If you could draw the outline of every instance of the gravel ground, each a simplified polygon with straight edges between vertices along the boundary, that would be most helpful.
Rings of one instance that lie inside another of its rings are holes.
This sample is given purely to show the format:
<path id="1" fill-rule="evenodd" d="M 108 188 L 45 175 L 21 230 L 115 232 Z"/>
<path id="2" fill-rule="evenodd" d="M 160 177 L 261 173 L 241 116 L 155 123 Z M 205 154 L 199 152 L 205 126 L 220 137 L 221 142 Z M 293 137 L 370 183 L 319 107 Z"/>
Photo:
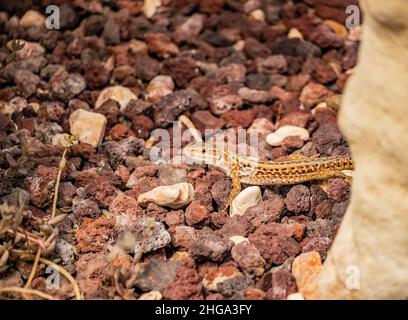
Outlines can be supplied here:
<path id="1" fill-rule="evenodd" d="M 356 62 L 360 31 L 345 29 L 345 7 L 356 2 L 343 0 L 271 1 L 245 0 L 164 0 L 156 9 L 153 1 L 110 1 L 52 1 L 60 7 L 60 30 L 46 30 L 44 26 L 46 1 L 20 1 L 0 4 L 0 60 L 9 56 L 12 39 L 21 39 L 25 47 L 16 52 L 15 59 L 0 69 L 0 213 L 0 287 L 24 287 L 33 265 L 27 255 L 35 255 L 40 244 L 42 257 L 61 266 L 73 277 L 85 299 L 284 299 L 291 297 L 315 298 L 315 280 L 347 207 L 350 193 L 350 186 L 341 179 L 287 186 L 262 187 L 260 197 L 240 214 L 230 215 L 220 212 L 227 200 L 231 184 L 228 176 L 214 167 L 156 164 L 149 161 L 149 137 L 155 128 L 170 129 L 181 114 L 188 115 L 198 129 L 256 129 L 260 138 L 260 158 L 282 161 L 294 152 L 309 156 L 349 155 L 348 146 L 337 125 L 337 113 L 344 86 Z M 48 286 L 49 271 L 41 261 L 30 287 L 60 299 L 73 299 L 72 284 L 62 275 L 59 288 Z M 180 188 L 181 204 L 141 201 L 139 196 L 157 187 L 175 185 Z M 278 128 L 289 125 L 302 128 L 308 137 L 288 136 L 273 147 L 266 142 L 266 137 Z M 65 215 L 61 222 L 50 220 L 57 177 L 61 175 L 56 216 Z M 76 134 L 81 143 L 67 146 L 64 133 Z M 8 291 L 1 298 L 22 298 L 21 294 Z M 64 149 L 66 162 L 61 161 Z"/>

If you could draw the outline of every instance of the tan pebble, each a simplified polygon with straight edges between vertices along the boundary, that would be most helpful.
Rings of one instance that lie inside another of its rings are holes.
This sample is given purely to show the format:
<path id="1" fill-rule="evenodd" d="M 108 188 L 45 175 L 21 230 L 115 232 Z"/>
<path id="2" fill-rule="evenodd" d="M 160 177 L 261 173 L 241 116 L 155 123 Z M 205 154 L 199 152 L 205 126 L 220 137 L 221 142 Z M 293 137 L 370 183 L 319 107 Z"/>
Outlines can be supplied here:
<path id="1" fill-rule="evenodd" d="M 38 12 L 38 11 L 33 10 L 29 10 L 21 17 L 20 21 L 20 25 L 23 27 L 41 26 L 45 26 L 45 16 Z"/>
<path id="2" fill-rule="evenodd" d="M 80 142 L 84 143 L 88 143 L 96 148 L 100 144 L 104 137 L 107 121 L 106 117 L 101 114 L 87 111 L 82 109 L 78 109 L 71 113 L 69 118 L 70 130 L 71 134 L 76 136 Z"/>
<path id="3" fill-rule="evenodd" d="M 302 294 L 300 293 L 293 293 L 291 294 L 290 294 L 287 296 L 287 300 L 304 300 L 304 298 Z"/>
<path id="4" fill-rule="evenodd" d="M 161 300 L 162 298 L 162 294 L 158 291 L 152 291 L 145 293 L 140 296 L 138 300 Z"/>
<path id="5" fill-rule="evenodd" d="M 233 46 L 233 48 L 237 51 L 241 51 L 243 50 L 245 45 L 245 41 L 244 40 L 240 40 L 236 42 Z"/>
<path id="6" fill-rule="evenodd" d="M 249 17 L 253 19 L 253 20 L 260 21 L 265 21 L 265 14 L 263 10 L 259 9 L 255 9 L 249 13 Z"/>
<path id="7" fill-rule="evenodd" d="M 288 126 L 283 126 L 281 127 L 273 133 L 269 134 L 266 138 L 267 143 L 271 145 L 272 146 L 280 146 L 285 138 L 291 136 L 299 136 L 303 141 L 307 141 L 309 138 L 309 132 L 305 129 L 301 127 L 286 125 Z"/>
<path id="8" fill-rule="evenodd" d="M 250 241 L 246 238 L 242 236 L 232 236 L 228 239 L 231 240 L 234 244 L 235 245 L 236 245 L 242 242 L 248 242 Z"/>
<path id="9" fill-rule="evenodd" d="M 317 292 L 318 278 L 320 274 L 322 267 L 320 255 L 317 251 L 312 251 L 303 253 L 295 258 L 292 264 L 292 273 L 295 278 L 298 287 L 299 293 L 301 293 L 306 300 L 313 300 L 317 299 Z"/>
<path id="10" fill-rule="evenodd" d="M 303 40 L 304 38 L 302 33 L 296 28 L 291 28 L 288 33 L 288 36 L 287 37 L 291 39 L 299 39 Z"/>
<path id="11" fill-rule="evenodd" d="M 174 83 L 171 77 L 169 76 L 162 75 L 158 75 L 152 79 L 146 89 L 146 100 L 147 100 L 153 103 L 156 102 L 166 95 L 171 94 L 174 90 Z"/>
<path id="12" fill-rule="evenodd" d="M 142 10 L 144 14 L 147 18 L 151 18 L 155 13 L 158 7 L 160 7 L 161 3 L 161 0 L 144 0 L 144 4 L 143 5 Z"/>
<path id="13" fill-rule="evenodd" d="M 230 212 L 230 216 L 238 215 L 242 215 L 245 213 L 246 209 L 257 204 L 261 201 L 262 198 L 261 191 L 260 187 L 256 186 L 253 186 L 246 188 L 243 190 L 236 196 L 231 205 Z"/>
<path id="14" fill-rule="evenodd" d="M 326 20 L 322 23 L 332 30 L 339 36 L 342 38 L 346 38 L 348 36 L 348 32 L 345 26 L 335 21 L 331 20 Z"/>
<path id="15" fill-rule="evenodd" d="M 123 112 L 130 100 L 135 99 L 137 99 L 137 96 L 128 88 L 121 86 L 117 86 L 109 87 L 104 89 L 99 95 L 95 104 L 95 108 L 93 109 L 97 110 L 106 100 L 112 99 L 118 102 L 120 106 L 120 111 Z"/>
<path id="16" fill-rule="evenodd" d="M 185 182 L 167 186 L 160 186 L 140 195 L 138 198 L 138 203 L 144 203 L 153 202 L 160 206 L 164 206 L 169 207 L 174 209 L 178 209 L 186 206 L 191 203 L 194 197 L 194 190 L 192 185 Z"/>

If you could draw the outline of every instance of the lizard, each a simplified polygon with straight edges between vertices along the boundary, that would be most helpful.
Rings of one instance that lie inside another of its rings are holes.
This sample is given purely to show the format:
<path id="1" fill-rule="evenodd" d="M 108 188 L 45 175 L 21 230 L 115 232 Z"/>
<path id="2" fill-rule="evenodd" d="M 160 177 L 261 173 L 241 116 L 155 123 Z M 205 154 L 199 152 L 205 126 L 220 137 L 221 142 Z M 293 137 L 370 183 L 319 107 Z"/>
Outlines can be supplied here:
<path id="1" fill-rule="evenodd" d="M 223 211 L 226 211 L 231 204 L 233 200 L 241 190 L 241 183 L 251 185 L 291 185 L 314 180 L 325 180 L 330 178 L 339 177 L 343 178 L 350 182 L 350 177 L 343 173 L 342 170 L 353 170 L 353 162 L 351 156 L 308 157 L 304 157 L 299 159 L 291 159 L 284 161 L 264 161 L 230 152 L 204 142 L 195 142 L 183 148 L 183 155 L 194 163 L 199 164 L 213 165 L 226 173 L 232 179 L 232 189 L 230 193 L 229 199 Z"/>

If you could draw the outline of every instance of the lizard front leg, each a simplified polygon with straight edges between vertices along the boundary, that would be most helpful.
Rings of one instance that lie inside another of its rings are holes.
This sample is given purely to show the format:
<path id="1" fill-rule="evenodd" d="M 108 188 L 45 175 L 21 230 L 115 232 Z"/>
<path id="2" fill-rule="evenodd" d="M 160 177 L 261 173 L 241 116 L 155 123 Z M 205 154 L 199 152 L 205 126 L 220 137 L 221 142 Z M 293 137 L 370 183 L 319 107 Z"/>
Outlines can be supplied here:
<path id="1" fill-rule="evenodd" d="M 234 166 L 231 170 L 230 175 L 232 182 L 232 189 L 231 189 L 228 201 L 224 208 L 221 212 L 227 212 L 228 207 L 232 204 L 232 202 L 239 193 L 240 193 L 241 189 L 241 185 L 239 173 L 239 169 L 238 165 L 237 167 Z"/>

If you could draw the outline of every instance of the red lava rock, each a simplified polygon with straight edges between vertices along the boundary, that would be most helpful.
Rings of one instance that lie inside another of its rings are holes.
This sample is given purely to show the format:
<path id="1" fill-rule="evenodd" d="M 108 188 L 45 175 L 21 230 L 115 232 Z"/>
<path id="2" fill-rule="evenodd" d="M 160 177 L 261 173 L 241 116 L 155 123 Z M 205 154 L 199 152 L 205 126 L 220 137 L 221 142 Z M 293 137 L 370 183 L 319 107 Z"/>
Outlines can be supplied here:
<path id="1" fill-rule="evenodd" d="M 270 289 L 266 293 L 266 300 L 285 300 L 289 294 L 296 293 L 298 290 L 295 279 L 291 273 L 283 269 L 279 270 L 279 271 L 272 273 L 272 279 L 271 283 L 272 285 Z"/>
<path id="2" fill-rule="evenodd" d="M 135 286 L 145 291 L 162 291 L 174 281 L 176 276 L 176 270 L 180 268 L 180 264 L 169 261 L 162 261 L 158 259 L 152 259 L 146 264 L 141 267 L 142 269 L 139 277 L 136 279 Z"/>
<path id="3" fill-rule="evenodd" d="M 150 102 L 139 99 L 131 99 L 125 108 L 123 113 L 127 118 L 131 119 L 136 116 L 142 114 L 151 107 L 151 103 Z"/>
<path id="4" fill-rule="evenodd" d="M 0 132 L 4 134 L 8 134 L 14 132 L 16 129 L 14 122 L 7 116 L 0 113 Z"/>
<path id="5" fill-rule="evenodd" d="M 199 300 L 203 299 L 202 292 L 202 287 L 201 280 L 197 273 L 196 269 L 182 267 L 177 269 L 176 270 L 176 275 L 174 281 L 168 286 L 164 289 L 163 294 L 163 298 L 171 300 Z"/>
<path id="6" fill-rule="evenodd" d="M 318 204 L 315 208 L 314 211 L 317 218 L 326 219 L 330 218 L 333 205 L 331 201 L 329 200 L 324 200 Z"/>
<path id="7" fill-rule="evenodd" d="M 17 87 L 17 90 L 20 95 L 26 98 L 30 97 L 32 95 L 36 92 L 37 85 L 38 85 L 40 81 L 40 77 L 31 72 L 27 70 L 22 69 L 18 69 L 15 74 L 14 81 Z"/>
<path id="8" fill-rule="evenodd" d="M 231 188 L 231 183 L 230 179 L 226 178 L 224 179 L 220 179 L 215 182 L 211 188 L 210 192 L 212 197 L 215 201 L 216 202 L 219 209 L 223 209 L 225 206 L 228 200 L 229 195 Z"/>
<path id="9" fill-rule="evenodd" d="M 139 167 L 134 170 L 131 174 L 128 180 L 127 184 L 127 188 L 133 188 L 138 185 L 142 178 L 147 177 L 151 177 L 155 176 L 158 170 L 157 166 L 152 164 L 153 165 L 148 165 Z"/>
<path id="10" fill-rule="evenodd" d="M 173 226 L 182 225 L 185 223 L 185 219 L 183 210 L 178 210 L 176 211 L 171 211 L 167 213 L 165 217 L 165 221 L 168 226 Z"/>
<path id="11" fill-rule="evenodd" d="M 349 199 L 350 193 L 350 187 L 348 183 L 343 179 L 339 178 L 334 178 L 336 179 L 330 179 L 328 185 L 327 190 L 327 194 L 329 198 L 335 202 L 342 202 Z"/>
<path id="12" fill-rule="evenodd" d="M 76 195 L 76 190 L 77 188 L 70 182 L 61 182 L 59 188 L 59 194 L 57 204 L 60 207 L 64 207 L 71 206 L 73 197 Z"/>
<path id="13" fill-rule="evenodd" d="M 109 212 L 114 216 L 122 214 L 131 215 L 142 215 L 142 210 L 137 201 L 133 198 L 126 195 L 122 193 L 119 193 L 112 201 L 109 207 Z"/>
<path id="14" fill-rule="evenodd" d="M 119 114 L 119 110 L 120 108 L 119 104 L 116 100 L 110 99 L 108 99 L 108 100 L 101 104 L 97 110 L 96 109 L 97 112 L 102 114 L 106 117 L 108 124 L 108 126 L 111 126 L 117 123 Z"/>
<path id="15" fill-rule="evenodd" d="M 97 180 L 100 176 L 96 168 L 89 168 L 91 169 L 86 169 L 81 171 L 76 175 L 75 180 L 76 178 L 76 183 L 81 186 L 84 187 L 92 183 Z"/>
<path id="16" fill-rule="evenodd" d="M 326 26 L 322 24 L 315 29 L 310 36 L 310 41 L 318 45 L 319 47 L 324 49 L 329 48 L 338 48 L 342 47 L 343 43 L 343 39 L 339 36 L 336 33 Z"/>
<path id="17" fill-rule="evenodd" d="M 290 153 L 303 147 L 304 145 L 304 141 L 298 136 L 291 136 L 284 138 L 284 140 L 282 141 L 282 145 L 286 150 L 289 154 Z"/>
<path id="18" fill-rule="evenodd" d="M 300 101 L 310 108 L 314 107 L 316 105 L 332 95 L 334 94 L 330 91 L 330 90 L 323 86 L 323 85 L 312 82 L 309 82 L 303 89 L 300 96 Z"/>
<path id="19" fill-rule="evenodd" d="M 247 300 L 264 300 L 265 298 L 265 292 L 262 291 L 262 290 L 255 288 L 246 288 L 244 291 L 244 299 Z"/>
<path id="20" fill-rule="evenodd" d="M 190 251 L 193 257 L 200 258 L 209 259 L 213 261 L 221 261 L 232 247 L 232 242 L 221 237 L 217 235 L 209 228 L 204 229 L 199 231 L 197 238 L 191 246 Z"/>
<path id="21" fill-rule="evenodd" d="M 251 37 L 250 37 L 245 40 L 244 48 L 244 52 L 247 57 L 251 59 L 254 59 L 258 57 L 266 57 L 271 54 L 270 49 L 266 45 Z"/>
<path id="22" fill-rule="evenodd" d="M 228 214 L 225 212 L 221 211 L 219 212 L 214 212 L 210 213 L 210 221 L 212 224 L 218 228 L 220 228 L 225 224 L 228 217 Z"/>
<path id="23" fill-rule="evenodd" d="M 310 75 L 306 74 L 300 74 L 298 75 L 294 75 L 288 78 L 288 80 L 286 86 L 286 90 L 296 92 L 300 92 L 303 88 L 310 80 L 311 79 Z"/>
<path id="24" fill-rule="evenodd" d="M 178 53 L 179 51 L 178 47 L 175 45 L 167 35 L 160 33 L 147 33 L 149 34 L 145 34 L 144 39 L 146 42 L 148 46 L 149 52 L 158 54 L 162 56 L 173 55 Z"/>
<path id="25" fill-rule="evenodd" d="M 59 122 L 61 121 L 65 111 L 64 107 L 62 103 L 56 102 L 46 101 L 41 104 L 40 108 L 40 112 L 45 112 L 47 115 L 47 119 L 52 121 Z"/>
<path id="26" fill-rule="evenodd" d="M 156 187 L 161 185 L 161 183 L 159 179 L 152 177 L 144 177 L 140 179 L 139 179 L 135 185 L 133 185 L 132 189 L 125 192 L 125 194 L 137 199 L 141 194 L 151 190 Z M 129 182 L 131 178 L 129 178 L 128 184 Z"/>
<path id="27" fill-rule="evenodd" d="M 112 220 L 104 216 L 94 219 L 88 218 L 84 218 L 76 233 L 77 244 L 76 246 L 79 252 L 83 253 L 90 252 L 100 252 L 104 250 L 106 245 L 111 238 L 112 240 L 114 223 Z"/>
<path id="28" fill-rule="evenodd" d="M 191 120 L 197 129 L 198 130 L 203 134 L 204 134 L 205 129 L 209 129 L 216 130 L 221 128 L 224 126 L 225 122 L 222 118 L 218 118 L 212 115 L 209 111 L 203 110 L 198 110 L 200 111 L 195 111 L 191 116 Z"/>
<path id="29" fill-rule="evenodd" d="M 346 11 L 346 7 L 350 5 L 358 5 L 358 1 L 354 0 L 332 0 L 326 1 L 322 0 L 318 0 L 314 2 L 315 7 L 315 11 L 316 15 L 324 19 L 330 19 L 338 22 L 344 24 L 348 16 Z"/>
<path id="30" fill-rule="evenodd" d="M 310 42 L 292 38 L 293 39 L 285 38 L 279 38 L 272 43 L 272 51 L 274 54 L 278 54 L 286 56 L 298 56 L 302 57 L 315 56 L 321 56 L 321 49 L 317 46 Z"/>
<path id="31" fill-rule="evenodd" d="M 202 14 L 193 14 L 192 16 L 188 18 L 185 22 L 176 26 L 172 36 L 176 43 L 180 43 L 183 41 L 191 39 L 197 37 L 200 33 L 204 26 L 204 24 L 206 16 Z"/>
<path id="32" fill-rule="evenodd" d="M 307 236 L 312 237 L 329 237 L 331 233 L 331 227 L 332 225 L 329 219 L 319 219 L 319 218 L 314 221 L 310 221 L 307 225 L 306 228 L 306 232 Z"/>
<path id="33" fill-rule="evenodd" d="M 73 206 L 73 212 L 75 216 L 79 218 L 80 217 L 90 216 L 92 217 L 99 216 L 100 212 L 99 206 L 98 205 L 95 201 L 88 199 L 83 199 L 77 204 Z"/>
<path id="34" fill-rule="evenodd" d="M 302 253 L 313 251 L 317 251 L 323 260 L 326 258 L 330 243 L 330 238 L 326 237 L 316 237 L 312 238 L 308 238 L 304 239 L 309 241 L 303 241 L 301 242 L 302 248 Z"/>
<path id="35" fill-rule="evenodd" d="M 132 119 L 132 128 L 135 133 L 136 137 L 144 139 L 147 139 L 150 135 L 151 132 L 154 128 L 154 124 L 152 120 L 148 117 L 144 115 L 137 115 L 139 116 L 134 116 Z"/>
<path id="36" fill-rule="evenodd" d="M 171 77 L 177 86 L 183 88 L 187 88 L 189 84 L 192 79 L 199 75 L 196 70 L 196 64 L 194 60 L 190 58 L 179 57 L 181 58 L 175 58 L 167 59 L 164 63 L 163 70 L 163 74 L 168 75 Z"/>
<path id="37" fill-rule="evenodd" d="M 234 216 L 230 216 L 226 217 L 225 222 L 222 227 L 217 233 L 227 239 L 231 237 L 232 236 L 241 236 L 246 237 L 249 233 L 253 231 L 254 228 L 248 220 L 246 216 L 236 215 Z"/>
<path id="38" fill-rule="evenodd" d="M 40 165 L 35 171 L 34 176 L 25 178 L 25 183 L 30 193 L 31 202 L 36 206 L 40 208 L 44 208 L 52 203 L 52 198 L 54 190 L 56 180 L 58 172 L 58 168 L 54 167 L 47 167 Z"/>
<path id="39" fill-rule="evenodd" d="M 128 136 L 129 132 L 129 130 L 127 126 L 121 123 L 118 123 L 113 126 L 109 132 L 109 135 L 113 140 L 118 141 Z"/>
<path id="40" fill-rule="evenodd" d="M 154 118 L 154 121 L 157 126 L 162 127 L 166 126 L 177 120 L 178 116 L 189 109 L 191 101 L 191 97 L 186 90 L 181 90 L 174 93 L 165 96 L 159 101 L 152 106 L 157 112 Z"/>
<path id="41" fill-rule="evenodd" d="M 185 214 L 185 218 L 188 225 L 195 225 L 205 220 L 209 217 L 208 211 L 205 206 L 204 206 L 198 201 L 193 201 L 187 208 Z"/>
<path id="42" fill-rule="evenodd" d="M 303 185 L 295 185 L 289 191 L 285 200 L 285 204 L 287 209 L 292 212 L 297 214 L 302 212 L 306 212 L 310 210 L 310 189 Z"/>
<path id="43" fill-rule="evenodd" d="M 300 245 L 295 240 L 291 238 L 293 235 L 293 231 L 288 228 L 291 228 L 286 226 L 274 223 L 269 223 L 260 227 L 252 234 L 250 234 L 248 238 L 250 243 L 254 244 L 261 254 L 264 259 L 269 263 L 277 265 L 282 264 L 289 257 L 295 256 L 300 253 L 301 249 Z"/>
<path id="44" fill-rule="evenodd" d="M 337 113 L 334 111 L 328 108 L 318 108 L 314 113 L 314 117 L 321 125 L 324 124 L 328 124 L 337 125 Z"/>
<path id="45" fill-rule="evenodd" d="M 343 138 L 337 126 L 329 124 L 324 124 L 319 126 L 319 128 L 312 134 L 311 141 L 315 144 L 320 155 L 325 156 L 331 155 L 334 149 L 338 147 L 342 143 Z"/>
<path id="46" fill-rule="evenodd" d="M 73 156 L 79 156 L 83 158 L 84 159 L 89 159 L 91 155 L 96 153 L 96 149 L 91 145 L 87 143 L 80 143 L 72 146 L 71 149 Z"/>
<path id="47" fill-rule="evenodd" d="M 234 246 L 231 251 L 232 258 L 238 263 L 239 267 L 247 273 L 247 274 L 257 276 L 261 276 L 264 272 L 265 261 L 258 250 L 254 245 L 244 241 Z"/>
<path id="48" fill-rule="evenodd" d="M 223 295 L 219 293 L 212 293 L 207 296 L 206 295 L 206 300 L 211 300 L 209 301 L 216 300 L 223 300 L 225 299 Z"/>
<path id="49" fill-rule="evenodd" d="M 58 98 L 66 102 L 73 98 L 79 94 L 84 90 L 86 86 L 86 82 L 84 78 L 79 74 L 71 74 L 62 69 L 56 71 L 50 79 L 50 85 L 52 94 Z"/>
<path id="50" fill-rule="evenodd" d="M 244 215 L 251 223 L 257 229 L 260 225 L 272 222 L 279 222 L 284 210 L 284 201 L 280 197 L 276 196 L 271 199 L 264 201 L 262 201 L 256 205 L 248 208 L 245 212 Z"/>
<path id="51" fill-rule="evenodd" d="M 308 113 L 304 112 L 300 112 L 294 111 L 296 112 L 290 112 L 285 115 L 279 122 L 279 127 L 285 126 L 288 125 L 306 128 L 308 124 L 312 119 L 312 116 Z"/>
<path id="52" fill-rule="evenodd" d="M 86 185 L 85 190 L 86 193 L 90 194 L 93 199 L 103 208 L 108 208 L 112 201 L 115 197 L 117 193 L 117 189 L 112 185 L 106 177 L 99 177 L 90 184 Z"/>
<path id="53" fill-rule="evenodd" d="M 257 70 L 260 73 L 273 74 L 280 73 L 284 73 L 287 69 L 287 61 L 284 55 L 273 55 L 264 58 L 256 57 L 255 61 Z"/>
<path id="54" fill-rule="evenodd" d="M 100 88 L 107 84 L 109 82 L 110 78 L 110 74 L 108 70 L 106 70 L 103 64 L 94 62 L 91 62 L 85 66 L 85 75 L 84 77 L 86 81 L 87 86 L 92 89 Z"/>
<path id="55" fill-rule="evenodd" d="M 103 255 L 92 253 L 86 253 L 80 255 L 76 263 L 76 280 L 81 291 L 85 299 L 107 299 L 108 296 L 106 292 L 104 291 L 103 282 L 108 264 Z"/>
<path id="56" fill-rule="evenodd" d="M 226 112 L 221 115 L 221 118 L 226 122 L 226 126 L 227 128 L 232 127 L 236 127 L 247 128 L 251 125 L 253 121 L 255 116 L 252 110 L 248 109 L 250 110 L 233 110 Z"/>
<path id="57" fill-rule="evenodd" d="M 193 227 L 185 226 L 176 226 L 174 227 L 170 227 L 169 230 L 168 230 L 171 236 L 171 242 L 173 246 L 177 248 L 181 248 L 183 250 L 189 250 L 190 248 L 196 240 L 197 238 L 197 232 Z"/>

